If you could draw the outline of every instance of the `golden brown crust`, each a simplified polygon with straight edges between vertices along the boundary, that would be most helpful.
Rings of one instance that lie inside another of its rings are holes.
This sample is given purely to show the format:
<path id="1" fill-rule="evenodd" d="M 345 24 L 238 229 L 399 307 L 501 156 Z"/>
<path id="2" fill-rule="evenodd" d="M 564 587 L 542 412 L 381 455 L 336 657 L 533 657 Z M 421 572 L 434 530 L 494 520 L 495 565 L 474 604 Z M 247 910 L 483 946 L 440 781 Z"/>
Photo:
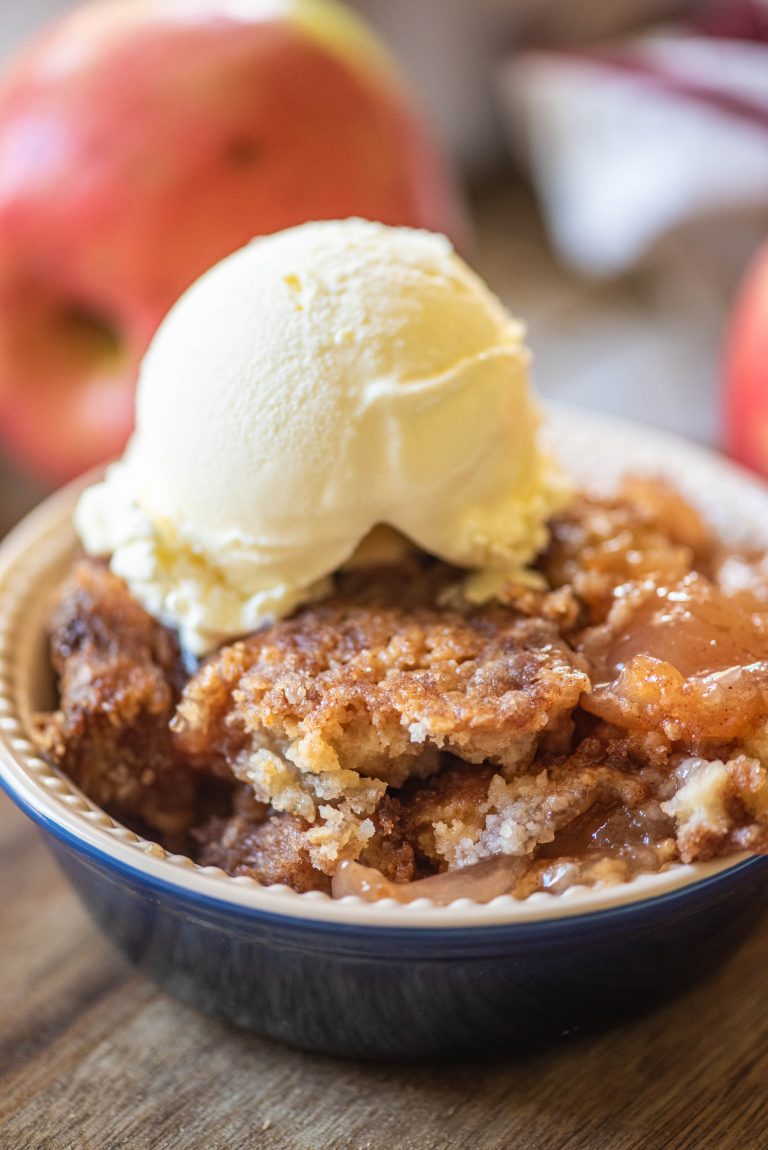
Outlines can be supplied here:
<path id="1" fill-rule="evenodd" d="M 578 661 L 549 621 L 522 618 L 498 605 L 463 613 L 453 609 L 370 607 L 337 598 L 272 626 L 216 654 L 186 686 L 174 722 L 177 745 L 185 754 L 205 760 L 224 754 L 230 761 L 244 745 L 300 756 L 301 745 L 321 744 L 332 752 L 340 767 L 400 785 L 426 757 L 437 767 L 437 751 L 448 750 L 471 762 L 490 760 L 512 769 L 528 761 L 539 737 L 546 732 L 558 734 L 589 683 Z"/>
<path id="2" fill-rule="evenodd" d="M 51 624 L 51 658 L 59 680 L 60 708 L 41 721 L 40 738 L 44 749 L 96 803 L 124 821 L 138 820 L 168 836 L 185 832 L 193 820 L 198 779 L 175 755 L 168 727 L 182 678 L 178 649 L 174 638 L 133 600 L 124 584 L 103 563 L 80 559 L 59 592 Z"/>
<path id="3" fill-rule="evenodd" d="M 562 641 L 552 621 L 522 616 L 498 604 L 473 610 L 433 605 L 392 606 L 389 580 L 369 578 L 358 595 L 350 589 L 223 650 L 187 683 L 172 724 L 178 751 L 206 769 L 220 772 L 227 767 L 261 799 L 312 824 L 307 834 L 313 865 L 332 875 L 340 861 L 359 859 L 375 832 L 374 816 L 386 789 L 438 771 L 444 751 L 459 755 L 465 763 L 495 762 L 509 772 L 525 770 L 540 743 L 563 748 L 571 736 L 571 714 L 588 682 L 577 657 Z"/>
<path id="4" fill-rule="evenodd" d="M 625 583 L 652 578 L 660 582 L 678 580 L 695 568 L 706 569 L 713 560 L 715 545 L 711 531 L 698 514 L 673 488 L 663 481 L 629 476 L 612 498 L 578 494 L 565 510 L 551 521 L 551 542 L 538 563 L 551 588 L 569 587 L 582 607 L 583 624 L 603 622 L 610 608 L 616 588 Z"/>

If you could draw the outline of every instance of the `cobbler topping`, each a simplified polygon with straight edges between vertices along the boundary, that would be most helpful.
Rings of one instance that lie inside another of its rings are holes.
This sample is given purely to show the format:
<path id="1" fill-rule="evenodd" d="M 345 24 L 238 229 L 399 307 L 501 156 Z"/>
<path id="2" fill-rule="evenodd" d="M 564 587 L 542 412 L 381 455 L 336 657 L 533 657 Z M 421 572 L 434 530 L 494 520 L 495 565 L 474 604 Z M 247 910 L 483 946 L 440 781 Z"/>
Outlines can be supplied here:
<path id="1" fill-rule="evenodd" d="M 233 777 L 251 786 L 257 798 L 313 824 L 306 834 L 313 863 L 330 875 L 342 859 L 355 859 L 374 832 L 373 815 L 388 787 L 399 789 L 407 780 L 439 773 L 449 751 L 467 764 L 494 763 L 512 776 L 526 769 L 540 743 L 557 748 L 569 744 L 572 713 L 589 682 L 579 656 L 568 648 L 551 622 L 523 617 L 498 606 L 463 611 L 426 602 L 394 606 L 388 571 L 371 571 L 358 596 L 353 583 L 321 606 L 308 609 L 223 650 L 187 683 L 172 724 L 177 750 L 202 770 L 231 770 Z"/>
<path id="2" fill-rule="evenodd" d="M 488 900 L 506 892 L 523 899 L 535 891 L 620 882 L 667 866 L 768 847 L 768 562 L 763 554 L 727 551 L 680 495 L 661 482 L 632 478 L 610 499 L 580 494 L 551 524 L 551 542 L 538 561 L 541 586 L 509 584 L 493 604 L 475 607 L 462 598 L 463 572 L 417 554 L 401 557 L 395 565 L 339 572 L 331 596 L 216 652 L 190 673 L 182 668 L 175 637 L 145 613 L 118 578 L 99 562 L 79 559 L 59 593 L 51 624 L 52 657 L 61 692 L 59 709 L 41 721 L 44 750 L 94 799 L 132 828 L 231 874 L 342 896 Z"/>

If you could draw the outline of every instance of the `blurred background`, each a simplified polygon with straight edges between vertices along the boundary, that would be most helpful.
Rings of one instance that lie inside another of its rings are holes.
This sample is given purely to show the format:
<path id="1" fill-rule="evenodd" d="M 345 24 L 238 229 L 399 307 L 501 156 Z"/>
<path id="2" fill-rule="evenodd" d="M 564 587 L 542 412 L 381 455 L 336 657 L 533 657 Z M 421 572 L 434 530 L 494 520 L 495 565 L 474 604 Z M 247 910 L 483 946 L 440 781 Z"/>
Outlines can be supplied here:
<path id="1" fill-rule="evenodd" d="M 434 132 L 456 167 L 466 201 L 469 226 L 463 230 L 463 252 L 514 312 L 527 320 L 538 388 L 545 397 L 619 413 L 715 445 L 723 445 L 724 337 L 739 283 L 768 229 L 768 4 L 763 0 L 612 0 L 354 0 L 349 0 L 396 56 Z M 54 482 L 34 451 L 18 450 L 8 430 L 3 451 L 0 526 L 5 528 Z M 27 0 L 0 5 L 0 61 L 6 69 L 25 43 L 50 21 L 76 7 L 70 0 Z M 2 141 L 3 106 L 0 100 L 0 199 L 8 148 Z M 765 359 L 751 373 L 750 390 L 768 373 Z M 37 124 L 34 150 L 54 146 Z M 46 422 L 44 406 L 33 418 Z M 5 427 L 16 426 L 6 410 Z"/>

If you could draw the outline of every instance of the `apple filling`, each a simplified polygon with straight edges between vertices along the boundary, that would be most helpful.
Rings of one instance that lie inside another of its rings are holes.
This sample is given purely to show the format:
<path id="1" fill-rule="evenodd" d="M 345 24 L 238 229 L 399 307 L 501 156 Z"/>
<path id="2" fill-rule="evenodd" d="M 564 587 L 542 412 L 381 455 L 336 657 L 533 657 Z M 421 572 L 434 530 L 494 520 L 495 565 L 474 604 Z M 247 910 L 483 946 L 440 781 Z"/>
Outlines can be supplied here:
<path id="1" fill-rule="evenodd" d="M 632 730 L 663 730 L 672 741 L 684 738 L 693 746 L 735 739 L 768 712 L 768 615 L 747 611 L 698 573 L 691 573 L 672 585 L 641 584 L 619 592 L 606 624 L 587 633 L 582 644 L 592 667 L 593 690 L 583 704 L 586 710 L 608 722 Z"/>
<path id="2" fill-rule="evenodd" d="M 727 550 L 679 494 L 653 480 L 631 479 L 610 499 L 579 495 L 550 525 L 550 545 L 537 561 L 540 587 L 507 585 L 493 604 L 474 606 L 463 599 L 463 573 L 419 554 L 400 556 L 394 565 L 339 571 L 329 597 L 216 652 L 190 673 L 173 634 L 145 613 L 103 563 L 80 559 L 60 590 L 50 626 L 52 659 L 59 683 L 59 709 L 41 719 L 41 740 L 48 756 L 115 817 L 147 836 L 229 874 L 344 897 L 486 901 L 625 881 L 675 865 L 768 846 L 768 611 L 768 565 L 763 554 Z"/>

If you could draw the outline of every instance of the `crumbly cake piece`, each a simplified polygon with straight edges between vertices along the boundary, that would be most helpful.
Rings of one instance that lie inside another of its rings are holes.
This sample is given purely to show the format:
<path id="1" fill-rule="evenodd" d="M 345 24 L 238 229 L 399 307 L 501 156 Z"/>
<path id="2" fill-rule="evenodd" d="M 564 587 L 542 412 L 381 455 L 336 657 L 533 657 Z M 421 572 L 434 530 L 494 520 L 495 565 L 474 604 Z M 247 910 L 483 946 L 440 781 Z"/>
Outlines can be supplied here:
<path id="1" fill-rule="evenodd" d="M 370 578 L 359 603 L 349 589 L 220 651 L 185 686 L 173 723 L 178 751 L 204 766 L 218 767 L 225 761 L 238 779 L 251 785 L 257 798 L 313 824 L 307 834 L 313 864 L 331 874 L 340 859 L 357 857 L 375 832 L 371 819 L 388 786 L 399 787 L 410 777 L 431 775 L 439 768 L 441 752 L 449 751 L 467 763 L 493 762 L 511 775 L 527 768 L 539 744 L 566 746 L 571 732 L 571 714 L 589 683 L 577 655 L 566 647 L 552 622 L 524 617 L 497 605 L 464 611 L 454 607 L 392 605 L 387 575 Z"/>
<path id="2" fill-rule="evenodd" d="M 468 769 L 466 764 L 452 759 L 436 777 L 410 783 L 398 793 L 397 834 L 413 845 L 425 873 L 475 865 L 484 859 L 505 855 L 532 859 L 546 853 L 551 844 L 558 857 L 576 849 L 582 854 L 592 842 L 597 828 L 604 827 L 599 846 L 615 852 L 629 834 L 625 819 L 611 831 L 608 825 L 616 812 L 637 812 L 648 832 L 653 822 L 653 834 L 665 859 L 668 854 L 668 841 L 675 834 L 673 818 L 663 813 L 659 804 L 674 794 L 674 782 L 670 782 L 672 747 L 662 740 L 628 739 L 623 733 L 606 727 L 584 738 L 568 756 L 547 756 L 526 773 L 507 780 L 488 764 Z"/>
<path id="3" fill-rule="evenodd" d="M 506 857 L 515 865 L 508 870 L 510 892 L 521 898 L 541 889 L 557 891 L 575 883 L 613 883 L 658 870 L 673 861 L 691 862 L 741 850 L 768 850 L 768 791 L 765 768 L 755 759 L 741 754 L 726 762 L 681 756 L 663 738 L 637 739 L 606 727 L 581 741 L 572 754 L 507 782 L 489 765 L 471 767 L 452 760 L 432 779 L 411 781 L 394 796 L 388 796 L 376 814 L 377 836 L 359 858 L 378 897 L 420 896 L 420 880 L 429 875 L 482 870 L 483 863 Z M 286 881 L 296 889 L 326 889 L 327 879 L 318 871 L 307 871 L 307 840 L 299 831 L 287 849 L 283 844 L 283 819 L 295 828 L 295 819 L 276 815 L 261 828 L 244 817 L 228 822 L 225 833 L 226 856 L 217 844 L 203 852 L 202 860 L 266 882 Z M 410 893 L 391 885 L 417 883 Z M 270 853 L 252 848 L 269 841 Z"/>
<path id="4" fill-rule="evenodd" d="M 605 749 L 601 747 L 587 766 L 572 758 L 508 780 L 484 767 L 479 775 L 455 764 L 413 792 L 408 802 L 403 803 L 406 837 L 417 842 L 422 853 L 433 860 L 439 870 L 471 866 L 484 859 L 502 855 L 532 857 L 538 847 L 553 842 L 558 832 L 595 807 L 635 809 L 650 796 L 649 781 L 604 762 Z"/>
<path id="5" fill-rule="evenodd" d="M 283 883 L 300 892 L 315 890 L 330 892 L 331 878 L 312 865 L 307 837 L 308 825 L 293 815 L 270 812 L 269 808 L 254 801 L 251 787 L 241 786 L 235 800 L 235 813 L 228 817 L 214 816 L 192 832 L 198 848 L 197 857 L 201 865 L 216 865 L 231 875 L 248 876 L 266 885 Z M 374 833 L 361 855 L 362 860 L 392 881 L 409 882 L 416 876 L 414 849 L 405 838 L 400 821 L 402 809 L 397 799 L 386 796 L 373 816 Z"/>
<path id="6" fill-rule="evenodd" d="M 683 863 L 704 860 L 739 851 L 768 852 L 768 787 L 766 783 L 768 773 L 758 759 L 742 754 L 737 754 L 727 761 L 691 757 L 682 759 L 676 768 L 675 775 L 679 787 L 663 806 L 664 812 L 675 819 L 678 854 Z"/>
<path id="7" fill-rule="evenodd" d="M 149 616 L 132 598 L 124 583 L 102 563 L 84 559 L 77 562 L 59 592 L 51 621 L 51 659 L 58 678 L 59 709 L 41 720 L 39 736 L 43 749 L 92 800 L 123 821 L 133 822 L 137 820 L 169 837 L 183 835 L 193 821 L 200 779 L 179 761 L 168 729 L 183 678 L 175 636 Z"/>
<path id="8" fill-rule="evenodd" d="M 522 899 L 539 890 L 558 892 L 576 884 L 612 884 L 657 871 L 673 862 L 701 861 L 735 851 L 768 849 L 768 790 L 766 772 L 757 760 L 740 754 L 726 762 L 681 756 L 663 736 L 630 736 L 604 725 L 580 742 L 572 754 L 507 783 L 486 766 L 468 772 L 457 762 L 432 779 L 408 785 L 400 794 L 398 834 L 414 844 L 423 862 L 415 881 L 394 882 L 368 865 L 344 866 L 334 880 L 335 893 L 404 900 L 427 896 L 447 901 L 456 897 L 491 898 L 504 891 Z M 440 874 L 440 885 L 421 881 L 420 874 Z"/>

